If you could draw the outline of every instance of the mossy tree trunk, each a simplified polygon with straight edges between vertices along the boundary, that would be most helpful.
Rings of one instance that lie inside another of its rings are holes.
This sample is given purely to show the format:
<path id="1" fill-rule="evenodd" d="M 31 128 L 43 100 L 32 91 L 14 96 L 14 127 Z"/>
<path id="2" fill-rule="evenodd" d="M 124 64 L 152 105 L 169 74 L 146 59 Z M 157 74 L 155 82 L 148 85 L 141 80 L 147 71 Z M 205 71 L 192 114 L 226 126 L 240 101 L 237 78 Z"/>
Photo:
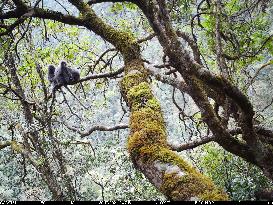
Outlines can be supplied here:
<path id="1" fill-rule="evenodd" d="M 141 60 L 132 60 L 127 64 L 125 69 L 126 75 L 121 83 L 122 92 L 126 99 L 131 110 L 130 123 L 131 134 L 130 134 L 128 142 L 128 149 L 131 157 L 137 169 L 141 170 L 154 186 L 164 194 L 168 198 L 172 200 L 226 200 L 228 199 L 227 195 L 220 190 L 217 189 L 210 179 L 200 173 L 186 162 L 179 156 L 169 149 L 167 142 L 167 138 L 165 125 L 159 103 L 152 93 L 147 76 L 145 68 Z"/>

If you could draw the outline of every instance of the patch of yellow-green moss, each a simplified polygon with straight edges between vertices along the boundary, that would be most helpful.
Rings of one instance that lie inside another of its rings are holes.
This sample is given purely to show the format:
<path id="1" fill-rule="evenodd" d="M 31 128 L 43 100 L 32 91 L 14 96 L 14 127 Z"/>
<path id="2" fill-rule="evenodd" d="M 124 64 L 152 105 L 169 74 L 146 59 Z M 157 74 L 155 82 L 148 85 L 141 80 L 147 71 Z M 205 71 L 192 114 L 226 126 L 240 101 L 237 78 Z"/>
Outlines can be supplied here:
<path id="1" fill-rule="evenodd" d="M 139 110 L 132 113 L 130 120 L 130 125 L 131 131 L 133 134 L 129 137 L 128 144 L 128 149 L 131 155 L 132 153 L 139 155 L 140 153 L 140 149 L 144 147 L 159 144 L 163 146 L 166 146 L 166 133 L 165 129 L 164 122 L 161 112 L 157 112 L 152 109 L 148 107 L 149 108 L 143 108 Z"/>
<path id="2" fill-rule="evenodd" d="M 136 86 L 142 82 L 145 82 L 146 80 L 146 75 L 145 75 L 142 73 L 138 72 L 138 73 L 127 74 L 123 79 L 121 82 L 121 89 L 127 96 L 127 92 L 132 88 L 135 86 Z"/>
<path id="3" fill-rule="evenodd" d="M 208 200 L 219 201 L 225 201 L 229 200 L 229 199 L 228 195 L 219 189 L 215 188 L 214 190 L 207 190 L 203 193 L 200 195 L 200 199 L 204 201 L 210 201 Z"/>
<path id="4" fill-rule="evenodd" d="M 130 126 L 132 135 L 129 137 L 128 144 L 128 149 L 131 156 L 133 157 L 135 156 L 142 157 L 141 150 L 145 147 L 153 147 L 154 145 L 167 146 L 166 137 L 167 139 L 164 121 L 162 114 L 160 111 L 160 106 L 151 93 L 151 92 L 146 85 L 147 84 L 143 84 L 139 86 L 147 89 L 146 95 L 152 98 L 148 100 L 144 106 L 137 109 L 137 105 L 133 105 L 135 111 L 132 112 L 130 119 Z M 141 96 L 143 96 L 142 93 L 135 90 L 134 94 L 130 95 L 130 99 L 139 103 L 137 99 Z"/>
<path id="5" fill-rule="evenodd" d="M 157 100 L 154 98 L 148 83 L 144 82 L 143 82 L 135 86 L 128 91 L 127 96 L 128 101 L 131 106 L 131 111 L 139 110 L 141 108 L 150 108 L 153 110 L 161 112 L 160 111 L 160 106 Z"/>
<path id="6" fill-rule="evenodd" d="M 164 175 L 164 181 L 161 188 L 167 192 L 171 192 L 170 195 L 174 198 L 179 197 L 179 200 L 187 199 L 187 200 L 191 199 L 189 197 L 195 196 L 201 200 L 228 200 L 228 196 L 222 191 L 216 188 L 213 183 L 210 179 L 199 172 L 180 157 L 180 156 L 166 148 L 162 148 L 154 157 L 161 161 L 166 163 L 170 163 L 179 167 L 185 175 L 179 176 L 181 175 L 176 175 L 170 178 L 168 173 Z M 167 189 L 174 183 L 176 188 Z"/>
<path id="7" fill-rule="evenodd" d="M 157 101 L 155 97 L 154 97 L 150 99 L 149 99 L 146 104 L 146 106 L 156 111 L 161 111 L 160 105 L 158 101 Z"/>
<path id="8" fill-rule="evenodd" d="M 147 127 L 153 127 L 156 129 L 165 130 L 164 120 L 162 115 L 160 112 L 156 111 L 149 107 L 145 107 L 135 111 L 131 114 L 130 123 L 131 132 L 133 133 Z"/>
<path id="9" fill-rule="evenodd" d="M 143 61 L 141 58 L 136 58 L 127 62 L 125 62 L 125 73 L 128 74 L 132 73 L 136 73 L 136 71 L 143 74 L 146 79 L 149 73 L 144 66 Z"/>
<path id="10" fill-rule="evenodd" d="M 163 181 L 163 183 L 160 189 L 165 193 L 173 200 L 185 200 L 189 199 L 193 196 L 197 189 L 201 189 L 204 187 L 200 186 L 202 187 L 198 186 L 200 185 L 199 183 L 195 183 L 195 181 L 190 175 L 186 175 L 181 177 L 175 173 L 172 173 L 168 174 L 164 174 Z M 182 188 L 183 190 L 180 189 Z"/>
<path id="11" fill-rule="evenodd" d="M 132 59 L 139 59 L 140 57 L 140 49 L 139 45 L 136 40 L 136 39 L 131 32 L 127 32 L 121 31 L 118 32 L 114 29 L 112 32 L 111 40 L 112 39 L 114 39 L 115 43 L 114 41 L 113 43 L 116 47 L 122 54 L 124 58 L 125 62 L 129 62 Z"/>
<path id="12" fill-rule="evenodd" d="M 182 176 L 177 173 L 164 174 L 163 181 L 163 183 L 161 187 L 161 191 L 165 193 L 173 200 L 191 200 L 191 198 L 196 198 L 199 200 L 211 200 L 215 201 L 228 200 L 228 196 L 222 191 L 216 187 L 215 186 L 211 180 L 203 175 L 195 171 L 193 172 L 187 172 L 183 175 Z"/>
<path id="13" fill-rule="evenodd" d="M 127 96 L 129 101 L 141 101 L 141 98 L 144 98 L 148 100 L 148 99 L 153 98 L 153 95 L 150 88 L 148 83 L 146 82 L 141 82 L 141 83 L 135 86 L 134 86 L 128 91 Z"/>
<path id="14" fill-rule="evenodd" d="M 167 146 L 166 139 L 166 135 L 165 131 L 155 126 L 153 127 L 148 127 L 136 132 L 132 135 L 130 137 L 128 140 L 128 150 L 130 154 L 132 157 L 136 156 L 139 158 L 145 158 L 145 161 L 151 159 L 152 161 L 151 155 L 147 154 L 148 152 L 152 152 L 156 150 L 152 149 L 156 146 L 154 145 L 163 146 Z"/>
<path id="15" fill-rule="evenodd" d="M 153 161 L 159 161 L 165 163 L 170 163 L 174 165 L 176 165 L 183 170 L 184 170 L 187 172 L 195 172 L 195 169 L 188 165 L 188 163 L 184 161 L 181 157 L 174 152 L 169 149 L 165 143 L 157 143 L 147 149 L 147 147 L 143 146 L 140 150 L 141 154 L 143 155 L 147 155 L 146 159 L 147 158 L 150 158 L 152 162 Z"/>
<path id="16" fill-rule="evenodd" d="M 22 152 L 22 149 L 20 145 L 15 141 L 11 141 L 11 148 L 15 151 L 19 153 Z"/>
<path id="17" fill-rule="evenodd" d="M 163 182 L 161 187 L 161 191 L 169 196 L 173 200 L 190 200 L 191 197 L 196 197 L 201 200 L 228 200 L 228 196 L 222 191 L 217 188 L 209 178 L 203 175 L 191 166 L 178 155 L 170 150 L 168 148 L 164 140 L 161 138 L 159 142 L 152 143 L 146 144 L 141 147 L 141 143 L 137 144 L 139 145 L 137 153 L 139 158 L 144 162 L 151 163 L 157 161 L 174 165 L 177 165 L 181 170 L 183 174 L 175 173 L 165 173 L 163 177 Z M 138 139 L 142 139 L 138 135 Z"/>

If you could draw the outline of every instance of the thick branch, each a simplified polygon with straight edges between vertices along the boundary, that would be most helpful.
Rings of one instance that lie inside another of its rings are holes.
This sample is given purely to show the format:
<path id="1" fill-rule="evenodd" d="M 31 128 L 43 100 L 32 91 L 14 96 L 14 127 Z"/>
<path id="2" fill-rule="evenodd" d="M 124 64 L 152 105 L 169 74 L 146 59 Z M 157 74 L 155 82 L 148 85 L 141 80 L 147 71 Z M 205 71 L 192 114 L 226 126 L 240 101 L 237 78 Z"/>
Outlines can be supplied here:
<path id="1" fill-rule="evenodd" d="M 178 31 L 176 32 L 178 36 L 182 38 L 188 43 L 191 48 L 193 52 L 194 58 L 194 60 L 200 64 L 202 64 L 200 56 L 201 56 L 198 46 L 194 40 L 195 39 L 192 39 L 187 33 L 180 31 Z"/>
<path id="2" fill-rule="evenodd" d="M 165 75 L 163 75 L 156 70 L 151 67 L 147 67 L 147 71 L 148 70 L 150 75 L 154 76 L 157 80 L 167 84 L 171 85 L 176 88 L 183 92 L 187 92 L 188 91 L 188 87 L 186 83 L 181 79 L 181 80 L 177 78 L 173 78 Z"/>
<path id="3" fill-rule="evenodd" d="M 181 44 L 177 37 L 177 33 L 173 30 L 171 22 L 169 19 L 168 11 L 164 1 L 149 1 L 149 3 L 143 0 L 140 0 L 138 4 L 148 19 L 150 24 L 157 34 L 159 41 L 163 47 L 165 53 L 170 59 L 171 66 L 177 69 L 189 87 L 189 93 L 201 111 L 203 119 L 209 127 L 215 137 L 217 142 L 227 150 L 261 167 L 265 165 L 268 169 L 271 165 L 269 161 L 266 166 L 266 161 L 258 162 L 258 158 L 266 159 L 266 155 L 263 155 L 263 152 L 255 134 L 253 127 L 253 121 L 254 111 L 251 103 L 248 99 L 237 87 L 233 85 L 226 79 L 215 75 L 207 70 L 201 65 L 194 60 Z M 207 86 L 217 92 L 221 91 L 221 95 L 231 98 L 238 106 L 243 114 L 241 118 L 241 125 L 244 132 L 244 139 L 248 142 L 244 146 L 232 137 L 222 124 L 209 101 L 207 92 L 203 89 Z"/>

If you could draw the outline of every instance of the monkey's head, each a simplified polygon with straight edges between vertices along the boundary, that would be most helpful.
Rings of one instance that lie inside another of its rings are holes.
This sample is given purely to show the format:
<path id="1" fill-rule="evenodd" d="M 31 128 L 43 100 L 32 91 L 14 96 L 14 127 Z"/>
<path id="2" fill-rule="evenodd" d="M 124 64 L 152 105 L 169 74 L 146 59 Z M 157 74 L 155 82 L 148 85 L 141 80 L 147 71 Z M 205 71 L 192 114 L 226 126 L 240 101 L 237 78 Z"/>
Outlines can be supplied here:
<path id="1" fill-rule="evenodd" d="M 49 65 L 48 68 L 48 78 L 49 82 L 53 83 L 52 82 L 54 81 L 55 73 L 56 68 L 52 65 Z"/>
<path id="2" fill-rule="evenodd" d="M 48 68 L 48 72 L 50 73 L 54 73 L 55 71 L 55 67 L 53 65 L 49 65 Z"/>
<path id="3" fill-rule="evenodd" d="M 61 68 L 66 67 L 67 67 L 67 62 L 63 60 L 63 61 L 60 62 L 60 66 Z"/>

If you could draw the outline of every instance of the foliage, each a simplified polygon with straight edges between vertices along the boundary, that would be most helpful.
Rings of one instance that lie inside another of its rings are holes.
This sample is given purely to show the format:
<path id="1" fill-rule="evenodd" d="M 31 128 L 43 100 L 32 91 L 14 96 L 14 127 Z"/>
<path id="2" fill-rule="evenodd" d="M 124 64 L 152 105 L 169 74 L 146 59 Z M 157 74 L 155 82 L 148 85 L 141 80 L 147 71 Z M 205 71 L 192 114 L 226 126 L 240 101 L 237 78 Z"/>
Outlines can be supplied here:
<path id="1" fill-rule="evenodd" d="M 258 168 L 244 161 L 240 158 L 229 153 L 222 149 L 218 146 L 214 144 L 208 144 L 201 148 L 202 156 L 197 160 L 200 162 L 199 166 L 202 167 L 203 172 L 210 176 L 218 186 L 225 188 L 230 197 L 234 200 L 255 200 L 255 192 L 256 192 L 262 189 L 271 188 L 273 185 L 262 173 Z"/>

